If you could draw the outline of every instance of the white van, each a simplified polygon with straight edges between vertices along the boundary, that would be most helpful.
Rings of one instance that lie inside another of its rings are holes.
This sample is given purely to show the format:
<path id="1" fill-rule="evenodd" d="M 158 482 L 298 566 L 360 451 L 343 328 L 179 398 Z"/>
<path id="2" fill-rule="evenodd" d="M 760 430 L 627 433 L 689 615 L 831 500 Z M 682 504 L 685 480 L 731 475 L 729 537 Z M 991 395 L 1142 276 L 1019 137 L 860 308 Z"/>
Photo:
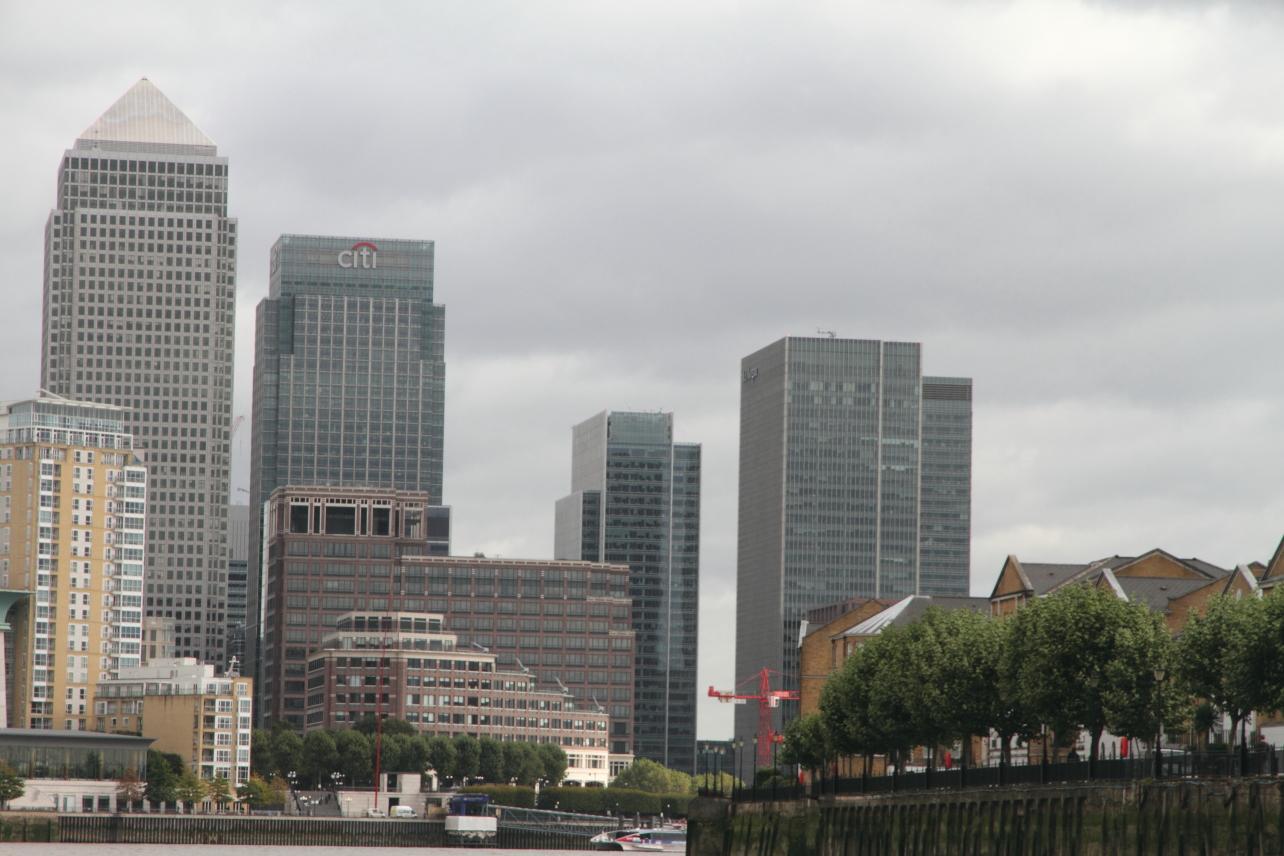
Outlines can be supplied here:
<path id="1" fill-rule="evenodd" d="M 417 814 L 413 807 L 401 805 L 390 807 L 390 817 L 395 818 L 416 818 Z"/>

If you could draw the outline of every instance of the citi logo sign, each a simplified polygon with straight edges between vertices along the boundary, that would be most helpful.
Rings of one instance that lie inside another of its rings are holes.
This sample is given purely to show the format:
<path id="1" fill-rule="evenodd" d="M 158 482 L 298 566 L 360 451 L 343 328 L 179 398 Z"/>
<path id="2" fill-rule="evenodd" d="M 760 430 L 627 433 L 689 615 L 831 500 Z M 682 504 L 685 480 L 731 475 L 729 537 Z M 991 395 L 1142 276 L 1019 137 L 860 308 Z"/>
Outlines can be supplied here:
<path id="1" fill-rule="evenodd" d="M 338 263 L 340 267 L 347 269 L 377 269 L 377 248 L 372 242 L 358 242 L 349 250 L 342 251 L 338 255 Z"/>

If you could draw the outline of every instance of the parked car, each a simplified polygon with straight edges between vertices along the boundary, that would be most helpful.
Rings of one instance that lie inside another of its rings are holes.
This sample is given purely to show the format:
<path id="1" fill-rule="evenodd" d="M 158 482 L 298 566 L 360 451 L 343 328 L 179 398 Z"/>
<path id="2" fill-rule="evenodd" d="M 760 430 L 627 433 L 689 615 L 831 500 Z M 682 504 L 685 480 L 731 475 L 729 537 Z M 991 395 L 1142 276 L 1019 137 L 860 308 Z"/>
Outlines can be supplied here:
<path id="1" fill-rule="evenodd" d="M 386 812 L 378 808 L 368 808 L 365 815 L 370 818 L 385 818 L 388 816 Z"/>

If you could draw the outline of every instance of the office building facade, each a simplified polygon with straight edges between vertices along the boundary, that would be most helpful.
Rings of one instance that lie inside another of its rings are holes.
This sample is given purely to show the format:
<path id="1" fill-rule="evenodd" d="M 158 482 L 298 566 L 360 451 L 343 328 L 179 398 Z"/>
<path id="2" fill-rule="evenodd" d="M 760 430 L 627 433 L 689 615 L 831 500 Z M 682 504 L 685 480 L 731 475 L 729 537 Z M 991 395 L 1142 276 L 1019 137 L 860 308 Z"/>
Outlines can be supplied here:
<path id="1" fill-rule="evenodd" d="M 967 594 L 970 550 L 971 380 L 923 377 L 919 344 L 789 336 L 742 360 L 738 545 L 736 675 L 741 680 L 769 667 L 784 688 L 798 689 L 799 628 L 808 611 L 853 597 L 894 598 L 917 594 Z M 736 710 L 736 734 L 747 741 L 756 729 L 756 711 L 744 706 Z"/>
<path id="2" fill-rule="evenodd" d="M 0 588 L 9 592 L 8 624 L 14 659 L 10 665 L 7 722 L 14 728 L 85 730 L 92 728 L 95 684 L 140 664 L 142 650 L 146 535 L 147 471 L 135 450 L 121 408 L 44 396 L 37 399 L 0 405 Z M 0 651 L 0 675 L 3 679 L 4 655 Z M 15 603 L 18 591 L 26 595 Z"/>
<path id="3" fill-rule="evenodd" d="M 626 565 L 595 562 L 430 556 L 413 556 L 406 559 L 401 590 L 407 593 L 398 608 L 444 614 L 447 631 L 456 635 L 459 647 L 477 646 L 496 654 L 498 666 L 527 672 L 543 686 L 565 686 L 580 708 L 604 710 L 610 717 L 610 773 L 612 777 L 633 761 L 635 629 L 631 614 L 630 571 Z"/>
<path id="4" fill-rule="evenodd" d="M 125 428 L 146 451 L 152 487 L 147 514 L 152 529 L 147 544 L 147 614 L 176 620 L 180 653 L 219 663 L 224 654 L 230 444 L 237 222 L 228 217 L 228 163 L 209 139 L 149 81 L 142 79 L 93 123 L 64 155 L 59 168 L 57 202 L 46 227 L 41 387 L 59 396 L 120 406 Z"/>
<path id="5" fill-rule="evenodd" d="M 629 566 L 635 638 L 634 753 L 690 774 L 696 770 L 696 681 L 698 618 L 701 446 L 674 442 L 672 413 L 605 412 L 591 418 L 573 428 L 572 493 L 556 503 L 555 557 L 622 564 Z"/>
<path id="6" fill-rule="evenodd" d="M 530 673 L 498 666 L 498 656 L 478 646 L 460 647 L 454 634 L 442 631 L 445 623 L 443 615 L 418 612 L 355 612 L 339 617 L 336 628 L 309 657 L 306 730 L 347 728 L 369 716 L 393 717 L 408 722 L 421 732 L 449 736 L 467 735 L 511 742 L 550 743 L 564 748 L 569 760 L 566 778 L 581 783 L 608 784 L 609 751 L 608 746 L 609 716 L 602 707 L 577 704 L 570 693 L 556 686 L 540 686 Z"/>
<path id="7" fill-rule="evenodd" d="M 283 486 L 372 487 L 424 492 L 432 505 L 441 505 L 444 416 L 444 307 L 433 303 L 434 243 L 422 241 L 283 235 L 271 249 L 269 296 L 258 305 L 256 324 L 250 491 L 250 534 L 246 650 L 248 674 L 260 669 L 255 649 L 262 609 L 262 511 L 273 490 Z"/>
<path id="8" fill-rule="evenodd" d="M 307 658 L 334 629 L 340 616 L 357 608 L 390 610 L 405 588 L 403 564 L 410 556 L 447 553 L 449 540 L 448 510 L 430 505 L 427 493 L 392 490 L 285 486 L 274 491 L 267 504 L 264 519 L 266 575 L 264 589 L 262 660 L 259 713 L 269 724 L 280 721 L 300 731 L 305 724 Z"/>
<path id="9" fill-rule="evenodd" d="M 249 526 L 250 508 L 246 505 L 232 505 L 229 509 L 228 523 L 229 539 L 229 553 L 226 614 L 227 622 L 227 646 L 226 661 L 237 660 L 238 668 L 244 665 L 248 607 Z"/>

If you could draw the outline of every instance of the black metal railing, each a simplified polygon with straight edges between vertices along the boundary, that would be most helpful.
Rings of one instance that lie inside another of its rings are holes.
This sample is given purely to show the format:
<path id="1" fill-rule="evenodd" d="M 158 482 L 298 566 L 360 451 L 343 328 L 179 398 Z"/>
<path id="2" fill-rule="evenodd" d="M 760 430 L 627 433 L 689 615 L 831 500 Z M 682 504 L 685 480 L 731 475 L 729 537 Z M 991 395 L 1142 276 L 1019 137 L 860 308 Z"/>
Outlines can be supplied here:
<path id="1" fill-rule="evenodd" d="M 1263 746 L 1246 751 L 1196 752 L 1164 750 L 1157 760 L 1152 752 L 1125 758 L 1084 759 L 1026 763 L 997 764 L 986 766 L 940 768 L 882 775 L 844 776 L 817 770 L 806 783 L 797 782 L 787 774 L 762 782 L 737 786 L 730 796 L 734 801 L 765 801 L 816 798 L 827 795 L 882 794 L 905 792 L 1013 786 L 1029 786 L 1156 779 L 1210 779 L 1244 777 L 1272 777 L 1280 775 L 1280 753 L 1275 747 Z M 701 796 L 726 797 L 725 793 L 701 788 Z"/>

